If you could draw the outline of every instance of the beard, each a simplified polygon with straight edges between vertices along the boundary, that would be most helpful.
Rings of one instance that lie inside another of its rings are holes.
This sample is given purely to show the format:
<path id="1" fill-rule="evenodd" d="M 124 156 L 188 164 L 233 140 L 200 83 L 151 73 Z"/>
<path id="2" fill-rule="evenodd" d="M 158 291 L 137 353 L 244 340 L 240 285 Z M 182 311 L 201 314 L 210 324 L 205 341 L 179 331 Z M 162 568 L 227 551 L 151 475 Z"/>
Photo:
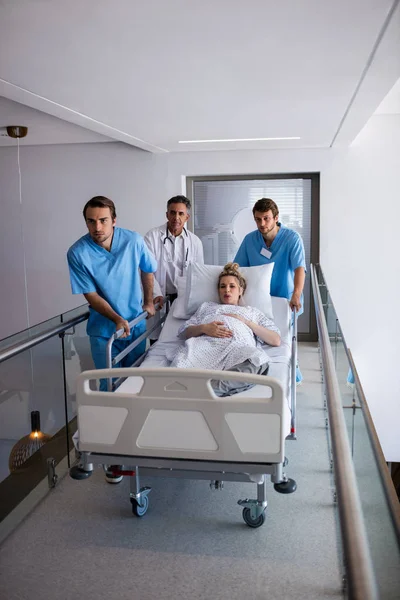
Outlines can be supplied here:
<path id="1" fill-rule="evenodd" d="M 276 227 L 276 222 L 274 225 L 269 228 L 267 228 L 263 231 L 260 231 L 263 237 L 266 238 L 270 233 L 274 231 Z"/>

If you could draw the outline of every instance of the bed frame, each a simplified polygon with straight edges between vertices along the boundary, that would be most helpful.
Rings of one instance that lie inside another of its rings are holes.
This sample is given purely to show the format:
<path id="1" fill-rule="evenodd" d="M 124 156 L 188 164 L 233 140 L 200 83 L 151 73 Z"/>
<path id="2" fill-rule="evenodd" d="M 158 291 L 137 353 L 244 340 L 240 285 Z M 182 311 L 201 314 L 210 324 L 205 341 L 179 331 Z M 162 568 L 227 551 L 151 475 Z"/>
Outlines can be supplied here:
<path id="1" fill-rule="evenodd" d="M 79 463 L 70 470 L 71 478 L 82 479 L 90 476 L 96 464 L 116 475 L 130 475 L 130 499 L 135 516 L 142 516 L 148 511 L 150 487 L 141 487 L 140 476 L 153 476 L 211 480 L 212 489 L 222 489 L 224 481 L 254 482 L 257 486 L 257 498 L 238 500 L 245 523 L 254 528 L 261 526 L 265 521 L 267 475 L 269 475 L 276 491 L 286 494 L 294 492 L 297 486 L 295 481 L 287 477 L 283 470 L 287 463 L 284 452 L 285 439 L 296 439 L 296 394 L 295 371 L 297 356 L 297 315 L 292 325 L 291 381 L 291 407 L 289 407 L 281 382 L 273 377 L 221 371 L 167 368 L 149 368 L 109 369 L 86 371 L 79 376 L 77 386 L 77 410 L 79 434 Z M 240 396 L 216 397 L 210 383 L 210 379 L 233 380 L 259 385 L 263 392 L 259 397 Z M 138 391 L 134 394 L 119 390 L 103 392 L 90 390 L 89 381 L 105 378 L 111 383 L 111 373 L 120 382 L 128 377 L 138 377 Z M 112 340 L 119 337 L 120 331 L 110 338 L 110 363 Z M 113 362 L 120 360 L 120 355 Z"/>

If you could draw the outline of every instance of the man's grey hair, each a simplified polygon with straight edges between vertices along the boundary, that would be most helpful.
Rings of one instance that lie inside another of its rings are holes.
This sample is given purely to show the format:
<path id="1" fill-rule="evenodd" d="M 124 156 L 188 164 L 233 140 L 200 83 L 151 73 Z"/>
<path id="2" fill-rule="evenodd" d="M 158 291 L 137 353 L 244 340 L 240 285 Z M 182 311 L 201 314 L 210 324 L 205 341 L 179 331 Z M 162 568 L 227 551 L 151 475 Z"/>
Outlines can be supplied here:
<path id="1" fill-rule="evenodd" d="M 182 195 L 178 195 L 169 199 L 167 203 L 167 209 L 169 208 L 171 204 L 181 203 L 185 204 L 186 207 L 189 212 L 191 208 L 191 203 L 189 199 L 186 197 Z"/>

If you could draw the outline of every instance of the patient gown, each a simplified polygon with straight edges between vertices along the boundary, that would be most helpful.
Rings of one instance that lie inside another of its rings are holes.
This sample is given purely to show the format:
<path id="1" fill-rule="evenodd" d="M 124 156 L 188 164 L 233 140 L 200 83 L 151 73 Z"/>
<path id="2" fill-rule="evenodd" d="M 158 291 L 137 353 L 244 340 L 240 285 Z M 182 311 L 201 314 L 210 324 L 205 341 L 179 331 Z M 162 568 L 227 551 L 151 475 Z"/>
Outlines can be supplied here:
<path id="1" fill-rule="evenodd" d="M 182 336 L 187 327 L 195 325 L 206 324 L 215 321 L 222 321 L 234 334 L 229 338 L 217 338 L 203 335 L 198 337 L 189 338 L 177 352 L 172 352 L 167 358 L 172 361 L 171 367 L 222 370 L 228 370 L 247 361 L 258 367 L 267 364 L 269 360 L 267 353 L 261 347 L 262 340 L 257 337 L 249 327 L 239 320 L 228 315 L 236 314 L 276 332 L 280 333 L 273 321 L 256 308 L 248 306 L 241 306 L 225 305 L 213 302 L 207 302 L 202 304 L 196 312 L 180 329 L 178 335 Z"/>

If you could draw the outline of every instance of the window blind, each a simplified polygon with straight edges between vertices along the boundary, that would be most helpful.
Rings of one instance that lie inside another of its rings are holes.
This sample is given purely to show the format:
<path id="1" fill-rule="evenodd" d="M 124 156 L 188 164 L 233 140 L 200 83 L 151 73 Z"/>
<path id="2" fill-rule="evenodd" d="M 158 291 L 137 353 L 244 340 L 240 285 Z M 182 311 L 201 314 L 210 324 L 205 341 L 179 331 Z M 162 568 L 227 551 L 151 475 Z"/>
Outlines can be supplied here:
<path id="1" fill-rule="evenodd" d="M 252 208 L 257 200 L 264 197 L 273 199 L 278 205 L 280 222 L 300 233 L 304 243 L 307 270 L 309 270 L 311 247 L 311 180 L 306 178 L 284 178 L 280 179 L 252 180 L 214 180 L 193 182 L 193 212 L 194 232 L 202 239 L 205 264 L 224 265 L 233 259 L 245 235 L 256 229 L 252 213 Z M 299 332 L 309 332 L 309 311 L 306 310 L 299 320 Z M 309 307 L 310 297 L 310 285 L 307 277 L 304 293 L 305 307 Z"/>

